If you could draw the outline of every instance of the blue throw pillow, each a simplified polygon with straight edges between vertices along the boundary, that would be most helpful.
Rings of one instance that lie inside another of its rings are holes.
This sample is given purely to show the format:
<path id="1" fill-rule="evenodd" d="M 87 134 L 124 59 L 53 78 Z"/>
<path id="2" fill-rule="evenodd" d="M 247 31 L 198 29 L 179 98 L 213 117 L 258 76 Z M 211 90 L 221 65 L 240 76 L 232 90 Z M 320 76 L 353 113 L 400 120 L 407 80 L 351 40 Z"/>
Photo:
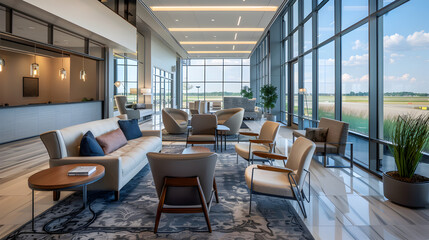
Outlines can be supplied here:
<path id="1" fill-rule="evenodd" d="M 118 123 L 127 140 L 130 140 L 142 137 L 142 133 L 139 127 L 137 119 L 133 119 L 131 120 L 119 120 Z"/>
<path id="2" fill-rule="evenodd" d="M 103 149 L 101 147 L 95 138 L 91 131 L 88 131 L 82 138 L 80 145 L 80 156 L 105 156 Z"/>

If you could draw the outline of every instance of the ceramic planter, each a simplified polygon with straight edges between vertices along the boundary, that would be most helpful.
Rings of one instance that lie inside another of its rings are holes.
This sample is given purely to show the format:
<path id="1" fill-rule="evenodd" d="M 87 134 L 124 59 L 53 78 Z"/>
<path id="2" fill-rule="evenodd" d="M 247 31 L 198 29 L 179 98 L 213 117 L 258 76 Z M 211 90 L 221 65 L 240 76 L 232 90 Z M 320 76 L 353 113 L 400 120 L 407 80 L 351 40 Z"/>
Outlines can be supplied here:
<path id="1" fill-rule="evenodd" d="M 266 117 L 268 121 L 271 121 L 276 122 L 276 115 L 272 114 L 266 114 Z"/>
<path id="2" fill-rule="evenodd" d="M 383 182 L 384 196 L 393 202 L 407 207 L 418 208 L 429 206 L 429 182 L 414 183 L 410 183 L 397 180 L 389 175 L 383 172 Z"/>

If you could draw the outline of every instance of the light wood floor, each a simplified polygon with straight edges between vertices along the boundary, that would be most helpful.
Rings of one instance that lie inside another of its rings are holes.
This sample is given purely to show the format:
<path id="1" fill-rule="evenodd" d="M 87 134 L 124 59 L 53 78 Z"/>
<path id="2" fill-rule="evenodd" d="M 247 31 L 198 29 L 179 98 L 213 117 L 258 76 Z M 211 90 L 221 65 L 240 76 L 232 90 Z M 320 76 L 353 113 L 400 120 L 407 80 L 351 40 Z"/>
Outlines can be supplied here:
<path id="1" fill-rule="evenodd" d="M 296 203 L 292 201 L 292 204 L 300 215 L 307 227 L 316 239 L 429 239 L 429 209 L 409 209 L 394 204 L 386 200 L 383 196 L 382 183 L 380 179 L 356 167 L 352 170 L 348 169 L 326 169 L 316 162 L 311 163 L 311 202 L 306 204 L 308 218 L 304 219 Z M 30 175 L 40 170 L 48 167 L 48 156 L 44 146 L 38 138 L 33 138 L 11 143 L 0 145 L 0 239 L 31 219 L 31 192 L 27 184 L 27 180 Z M 36 192 L 36 213 L 40 213 L 54 205 L 51 192 Z M 291 130 L 282 126 L 277 140 L 279 152 L 284 152 L 286 148 L 288 139 L 291 139 Z M 142 125 L 142 129 L 162 129 L 159 116 L 155 116 L 153 120 Z M 258 132 L 263 123 L 262 121 L 245 121 L 251 130 Z M 62 194 L 62 198 L 67 197 L 70 193 Z M 265 196 L 256 196 L 256 202 L 260 198 Z M 228 147 L 233 148 L 232 142 Z"/>

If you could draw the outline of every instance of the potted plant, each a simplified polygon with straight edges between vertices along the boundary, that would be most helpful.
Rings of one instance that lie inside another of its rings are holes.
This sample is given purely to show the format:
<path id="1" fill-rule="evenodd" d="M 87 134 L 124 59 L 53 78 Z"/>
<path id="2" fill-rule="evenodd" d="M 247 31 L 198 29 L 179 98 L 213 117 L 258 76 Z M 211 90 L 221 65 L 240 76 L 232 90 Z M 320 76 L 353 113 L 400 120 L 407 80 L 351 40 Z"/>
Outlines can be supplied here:
<path id="1" fill-rule="evenodd" d="M 240 93 L 242 97 L 250 99 L 254 98 L 253 97 L 253 93 L 251 89 L 251 88 L 246 86 L 246 87 L 243 88 Z"/>
<path id="2" fill-rule="evenodd" d="M 416 174 L 414 174 L 422 157 L 422 151 L 429 140 L 429 114 L 423 114 L 415 117 L 408 115 L 398 116 L 393 122 L 392 127 L 391 140 L 393 144 L 389 147 L 394 157 L 397 171 L 391 171 L 383 174 L 383 180 L 384 196 L 393 202 L 408 207 L 424 207 L 429 205 L 429 178 Z"/>
<path id="3" fill-rule="evenodd" d="M 277 92 L 277 87 L 276 87 L 272 85 L 265 85 L 260 89 L 261 95 L 262 103 L 264 107 L 267 111 L 266 116 L 268 121 L 276 121 L 276 116 L 272 114 L 271 113 L 271 109 L 273 109 L 278 98 Z"/>

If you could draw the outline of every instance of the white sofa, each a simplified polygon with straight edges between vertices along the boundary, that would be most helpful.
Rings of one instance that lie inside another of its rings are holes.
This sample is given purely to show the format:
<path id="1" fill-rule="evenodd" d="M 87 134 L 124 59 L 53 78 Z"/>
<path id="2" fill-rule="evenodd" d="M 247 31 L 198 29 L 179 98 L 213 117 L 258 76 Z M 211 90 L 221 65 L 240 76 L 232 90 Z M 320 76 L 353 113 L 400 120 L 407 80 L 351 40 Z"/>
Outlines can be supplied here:
<path id="1" fill-rule="evenodd" d="M 69 164 L 80 163 L 96 163 L 105 166 L 105 176 L 100 180 L 88 186 L 88 190 L 102 190 L 115 191 L 115 199 L 119 200 L 119 192 L 148 162 L 146 155 L 149 152 L 159 152 L 162 147 L 162 141 L 160 131 L 156 130 L 142 130 L 143 136 L 137 139 L 130 140 L 126 145 L 115 151 L 105 156 L 93 157 L 79 156 L 80 144 L 83 135 L 90 130 L 95 137 L 119 128 L 118 120 L 127 118 L 125 114 L 120 116 L 107 119 L 99 120 L 73 126 L 58 130 L 51 131 L 41 134 L 40 136 L 49 154 L 50 158 L 49 163 L 51 167 Z M 54 192 L 54 199 L 59 197 L 58 192 Z"/>

